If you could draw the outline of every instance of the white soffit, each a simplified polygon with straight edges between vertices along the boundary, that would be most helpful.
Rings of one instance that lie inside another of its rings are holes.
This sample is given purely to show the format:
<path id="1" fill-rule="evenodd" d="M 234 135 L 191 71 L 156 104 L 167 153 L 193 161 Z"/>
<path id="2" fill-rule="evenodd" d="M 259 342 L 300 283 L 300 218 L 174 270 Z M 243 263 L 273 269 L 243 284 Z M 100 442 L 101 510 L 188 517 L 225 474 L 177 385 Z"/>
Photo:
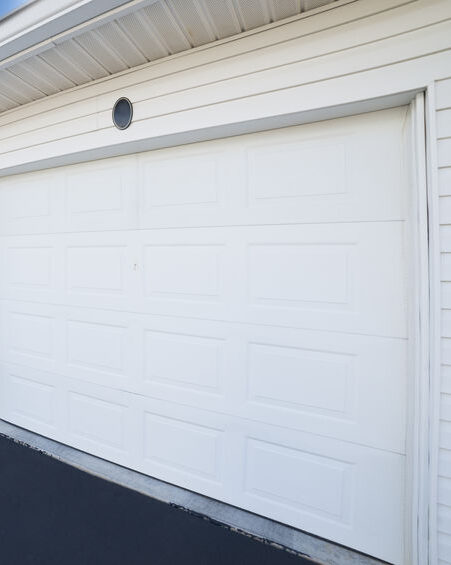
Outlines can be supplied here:
<path id="1" fill-rule="evenodd" d="M 0 62 L 0 112 L 28 103 L 33 101 L 167 56 L 222 39 L 332 3 L 337 0 L 148 0 L 144 2 L 127 3 L 113 11 L 80 25 L 76 29 L 56 36 L 28 50 L 28 55 L 19 53 Z"/>

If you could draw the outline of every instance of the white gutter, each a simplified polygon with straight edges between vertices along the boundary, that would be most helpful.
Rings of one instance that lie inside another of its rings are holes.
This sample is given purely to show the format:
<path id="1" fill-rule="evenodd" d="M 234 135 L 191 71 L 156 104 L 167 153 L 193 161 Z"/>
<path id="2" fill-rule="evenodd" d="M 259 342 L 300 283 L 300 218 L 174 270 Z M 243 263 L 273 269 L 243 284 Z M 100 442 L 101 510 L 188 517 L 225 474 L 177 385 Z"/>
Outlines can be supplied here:
<path id="1" fill-rule="evenodd" d="M 0 22 L 10 17 L 18 12 L 23 9 L 30 4 L 37 1 L 38 0 L 17 0 L 15 1 L 20 3 L 15 5 L 10 6 L 10 8 L 6 8 L 7 11 L 5 13 L 5 7 L 3 7 L 3 10 L 0 10 Z M 8 4 L 5 5 L 8 6 Z"/>

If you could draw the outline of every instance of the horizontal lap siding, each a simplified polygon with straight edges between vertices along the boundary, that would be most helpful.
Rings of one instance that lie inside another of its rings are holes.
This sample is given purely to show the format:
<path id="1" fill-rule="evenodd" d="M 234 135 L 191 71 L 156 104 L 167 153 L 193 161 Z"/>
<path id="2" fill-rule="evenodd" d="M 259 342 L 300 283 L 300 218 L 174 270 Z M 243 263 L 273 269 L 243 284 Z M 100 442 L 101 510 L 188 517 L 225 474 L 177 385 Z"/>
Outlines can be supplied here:
<path id="1" fill-rule="evenodd" d="M 269 47 L 263 47 L 261 34 L 244 38 L 240 54 L 235 42 L 169 59 L 166 63 L 157 63 L 124 75 L 71 91 L 8 113 L 0 119 L 0 155 L 16 163 L 27 161 L 27 153 L 33 158 L 39 158 L 38 147 L 47 143 L 46 154 L 52 154 L 55 150 L 51 144 L 75 136 L 90 149 L 91 138 L 97 143 L 122 141 L 125 135 L 115 132 L 111 122 L 111 108 L 118 95 L 128 96 L 134 103 L 134 130 L 138 136 L 140 125 L 148 132 L 149 125 L 160 135 L 174 133 L 182 120 L 191 115 L 200 128 L 203 123 L 197 115 L 205 115 L 206 124 L 211 121 L 209 108 L 220 117 L 234 114 L 239 104 L 251 119 L 260 117 L 252 112 L 262 104 L 262 95 L 280 111 L 291 111 L 286 102 L 292 99 L 295 106 L 305 90 L 304 99 L 314 103 L 317 97 L 312 91 L 325 80 L 358 75 L 362 71 L 395 65 L 402 60 L 413 62 L 406 77 L 410 81 L 409 88 L 417 88 L 419 74 L 416 63 L 419 56 L 440 54 L 450 46 L 447 0 L 435 0 L 436 9 L 425 9 L 432 4 L 426 0 L 418 0 L 419 10 L 413 12 L 409 4 L 398 6 L 401 0 L 391 0 L 390 4 L 395 6 L 388 14 L 383 10 L 388 1 L 375 3 L 367 0 L 359 0 L 359 11 L 352 15 L 353 4 L 311 18 L 285 26 L 287 38 L 283 39 L 282 28 L 267 31 Z M 363 14 L 366 18 L 346 23 L 343 12 L 350 18 Z M 433 72 L 437 57 L 425 65 L 424 71 Z M 40 114 L 27 116 L 34 108 L 39 109 Z M 333 44 L 330 40 L 331 28 L 334 18 Z M 394 69 L 394 75 L 404 76 L 400 69 Z M 55 105 L 66 102 L 63 106 L 52 109 L 51 102 Z M 177 122 L 171 128 L 171 119 Z"/>
<path id="2" fill-rule="evenodd" d="M 198 85 L 197 71 L 202 69 L 206 71 L 210 81 L 228 78 L 247 72 L 254 71 L 280 65 L 290 61 L 297 61 L 305 59 L 304 50 L 297 52 L 295 43 L 299 40 L 309 41 L 323 30 L 334 29 L 334 34 L 340 31 L 341 26 L 355 22 L 361 25 L 367 21 L 361 19 L 394 7 L 406 4 L 406 0 L 378 0 L 377 6 L 372 0 L 359 0 L 359 3 L 313 17 L 303 18 L 301 27 L 298 21 L 276 27 L 264 33 L 251 33 L 237 40 L 228 40 L 214 44 L 214 47 L 206 46 L 145 65 L 141 68 L 123 73 L 52 97 L 0 115 L 0 140 L 7 124 L 17 125 L 19 119 L 33 117 L 33 124 L 46 121 L 42 113 L 52 109 L 52 116 L 63 116 L 67 105 L 80 104 L 80 113 L 84 110 L 83 106 L 95 97 L 106 95 L 110 97 L 109 105 L 119 90 L 145 84 L 150 80 L 153 84 L 156 79 L 174 77 L 178 80 L 183 80 L 185 88 L 188 84 L 186 80 L 196 75 L 193 84 Z M 353 45 L 369 41 L 360 31 L 350 42 L 348 37 L 347 43 Z M 288 50 L 289 60 L 283 60 L 278 48 Z M 86 113 L 97 112 L 95 103 Z M 372 32 L 384 36 L 388 34 L 383 30 Z M 344 47 L 339 43 L 334 50 Z M 221 65 L 215 65 L 220 60 Z"/>
<path id="3" fill-rule="evenodd" d="M 438 492 L 438 527 L 439 533 L 438 548 L 439 564 L 451 564 L 451 78 L 446 80 L 438 81 L 436 85 L 436 113 L 437 147 L 439 171 L 438 176 L 440 200 L 441 250 L 442 320 L 442 365 L 440 415 L 440 442 Z"/>
<path id="4" fill-rule="evenodd" d="M 134 121 L 135 125 L 146 120 L 166 119 L 170 115 L 196 110 L 202 100 L 202 106 L 215 106 L 235 100 L 258 96 L 272 92 L 276 83 L 279 91 L 320 82 L 330 78 L 327 68 L 333 67 L 336 78 L 362 71 L 362 56 L 365 60 L 374 59 L 372 68 L 396 64 L 400 57 L 405 58 L 416 57 L 422 53 L 435 53 L 449 46 L 450 27 L 446 22 L 432 25 L 427 31 L 419 30 L 407 33 L 402 37 L 393 37 L 381 41 L 375 57 L 373 45 L 365 45 L 358 48 L 354 46 L 345 59 L 341 53 L 328 53 L 316 59 L 284 64 L 275 68 L 250 72 L 251 63 L 242 74 L 233 78 L 222 78 L 220 88 L 212 78 L 205 75 L 209 71 L 192 71 L 191 76 L 186 75 L 186 83 L 178 77 L 159 79 L 129 88 L 132 92 L 124 91 L 134 103 Z M 53 124 L 37 130 L 14 135 L 0 142 L 3 153 L 16 151 L 75 135 L 84 135 L 88 132 L 103 130 L 109 134 L 114 131 L 111 121 L 111 108 L 119 92 L 113 95 L 103 95 L 97 102 L 97 110 L 94 115 L 71 117 L 69 122 Z M 302 45 L 293 49 L 302 53 Z M 354 30 L 350 29 L 346 33 L 351 36 Z M 221 68 L 212 68 L 213 73 Z"/>
<path id="5" fill-rule="evenodd" d="M 451 0 L 359 0 L 313 16 L 298 18 L 290 23 L 271 26 L 268 30 L 249 33 L 242 37 L 207 46 L 50 97 L 0 115 L 0 171 L 21 163 L 130 140 L 137 141 L 146 137 L 247 120 L 280 113 L 299 111 L 419 88 L 436 81 L 436 116 L 441 235 L 442 335 L 441 414 L 437 522 L 439 531 L 438 554 L 440 565 L 451 565 L 451 80 L 450 76 L 451 60 Z M 135 103 L 135 122 L 129 130 L 119 133 L 111 126 L 111 106 L 120 95 L 127 95 Z"/>

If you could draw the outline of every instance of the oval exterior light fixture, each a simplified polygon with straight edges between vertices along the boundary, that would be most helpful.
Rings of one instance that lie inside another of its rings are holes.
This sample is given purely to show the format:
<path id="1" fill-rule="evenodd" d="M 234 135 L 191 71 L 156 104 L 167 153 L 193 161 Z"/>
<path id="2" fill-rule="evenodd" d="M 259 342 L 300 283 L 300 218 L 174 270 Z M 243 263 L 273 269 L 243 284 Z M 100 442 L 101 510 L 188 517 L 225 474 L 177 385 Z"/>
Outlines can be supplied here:
<path id="1" fill-rule="evenodd" d="M 133 115 L 133 108 L 132 104 L 128 98 L 123 97 L 117 100 L 113 108 L 112 114 L 113 122 L 116 127 L 121 130 L 128 128 L 131 123 Z"/>

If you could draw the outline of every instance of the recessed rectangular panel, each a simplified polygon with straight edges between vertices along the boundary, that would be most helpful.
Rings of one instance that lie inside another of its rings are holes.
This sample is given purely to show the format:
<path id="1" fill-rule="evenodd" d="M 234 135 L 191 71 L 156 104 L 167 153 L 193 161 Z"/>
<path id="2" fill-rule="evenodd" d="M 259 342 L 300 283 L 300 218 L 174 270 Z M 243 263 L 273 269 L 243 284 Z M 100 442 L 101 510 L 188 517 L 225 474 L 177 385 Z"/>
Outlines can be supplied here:
<path id="1" fill-rule="evenodd" d="M 283 302 L 294 305 L 308 302 L 340 305 L 345 308 L 349 300 L 348 295 L 349 282 L 348 277 L 349 247 L 342 245 L 321 244 L 315 245 L 289 243 L 271 244 L 250 245 L 249 254 L 250 299 L 254 303 Z"/>
<path id="2" fill-rule="evenodd" d="M 250 149 L 248 155 L 248 174 L 249 192 L 251 200 L 294 198 L 309 196 L 324 196 L 334 194 L 340 194 L 346 192 L 346 154 L 344 142 L 331 144 L 327 142 L 321 142 L 282 144 Z"/>
<path id="3" fill-rule="evenodd" d="M 281 505 L 298 509 L 344 523 L 349 522 L 349 505 L 352 495 L 349 482 L 352 465 L 347 462 L 284 446 L 253 439 L 248 441 L 246 455 L 246 492 L 268 499 Z"/>
<path id="4" fill-rule="evenodd" d="M 146 292 L 148 296 L 157 295 L 174 299 L 184 299 L 217 300 L 221 291 L 221 277 L 222 247 L 218 245 L 203 245 L 176 244 L 172 245 L 165 245 L 145 246 L 145 280 Z"/>
<path id="5" fill-rule="evenodd" d="M 70 290 L 82 292 L 93 292 L 120 293 L 124 291 L 123 268 L 123 247 L 107 246 L 87 246 L 83 247 L 72 247 L 67 250 L 67 283 Z"/>
<path id="6" fill-rule="evenodd" d="M 143 191 L 146 208 L 210 204 L 217 202 L 218 198 L 217 162 L 207 155 L 189 157 L 158 160 L 154 158 L 143 167 Z"/>
<path id="7" fill-rule="evenodd" d="M 9 410 L 14 414 L 47 425 L 54 425 L 55 413 L 55 388 L 52 386 L 11 373 L 8 378 L 9 384 L 8 388 L 9 392 L 8 400 Z"/>
<path id="8" fill-rule="evenodd" d="M 120 171 L 117 167 L 113 166 L 109 168 L 102 168 L 95 170 L 91 167 L 85 170 L 74 172 L 69 168 L 67 178 L 67 209 L 69 214 L 86 214 L 96 212 L 108 212 L 121 210 L 123 206 L 122 181 L 122 177 Z"/>
<path id="9" fill-rule="evenodd" d="M 47 358 L 53 357 L 53 319 L 45 316 L 14 312 L 9 315 L 9 342 L 11 349 L 22 354 Z"/>
<path id="10" fill-rule="evenodd" d="M 315 434 L 343 440 L 397 453 L 405 453 L 405 437 L 406 405 L 404 398 L 407 377 L 406 372 L 408 349 L 406 341 L 326 331 L 296 330 L 292 328 L 277 328 L 273 326 L 251 326 L 245 329 L 247 346 L 246 367 L 246 403 L 237 405 L 237 409 L 242 417 Z"/>
<path id="11" fill-rule="evenodd" d="M 150 331 L 146 331 L 145 336 L 145 378 L 150 381 L 197 390 L 218 391 L 223 368 L 223 341 L 215 338 Z"/>
<path id="12" fill-rule="evenodd" d="M 71 392 L 69 395 L 69 430 L 74 434 L 97 444 L 120 449 L 124 449 L 125 433 L 125 407 L 102 399 L 92 397 L 87 395 Z"/>
<path id="13" fill-rule="evenodd" d="M 270 406 L 276 406 L 311 412 L 333 414 L 337 417 L 348 417 L 354 394 L 353 388 L 355 376 L 352 356 L 324 351 L 307 350 L 294 347 L 284 347 L 267 344 L 252 343 L 249 347 L 249 362 L 248 375 L 249 399 Z"/>
<path id="14" fill-rule="evenodd" d="M 47 289 L 51 286 L 51 282 L 53 258 L 53 249 L 48 247 L 13 247 L 8 249 L 7 266 L 7 275 L 12 285 L 17 286 L 36 289 Z"/>
<path id="15" fill-rule="evenodd" d="M 124 350 L 125 328 L 100 324 L 75 321 L 69 321 L 67 325 L 67 351 L 68 361 L 71 365 L 122 374 L 124 370 Z"/>
<path id="16" fill-rule="evenodd" d="M 145 418 L 144 450 L 146 459 L 180 470 L 186 473 L 197 475 L 218 481 L 219 470 L 218 466 L 220 454 L 221 431 L 178 419 L 169 418 L 154 414 L 146 413 Z"/>
<path id="17" fill-rule="evenodd" d="M 43 179 L 39 183 L 35 177 L 17 183 L 11 182 L 7 195 L 5 206 L 5 211 L 7 217 L 10 221 L 45 217 L 50 215 L 50 185 Z"/>
<path id="18" fill-rule="evenodd" d="M 357 222 L 283 226 L 268 226 L 256 227 L 239 235 L 246 241 L 246 258 L 241 271 L 245 273 L 247 290 L 242 309 L 237 311 L 237 317 L 244 311 L 257 323 L 281 324 L 286 326 L 392 337 L 408 337 L 407 326 L 405 292 L 408 277 L 404 258 L 408 250 L 405 228 L 402 222 Z"/>

